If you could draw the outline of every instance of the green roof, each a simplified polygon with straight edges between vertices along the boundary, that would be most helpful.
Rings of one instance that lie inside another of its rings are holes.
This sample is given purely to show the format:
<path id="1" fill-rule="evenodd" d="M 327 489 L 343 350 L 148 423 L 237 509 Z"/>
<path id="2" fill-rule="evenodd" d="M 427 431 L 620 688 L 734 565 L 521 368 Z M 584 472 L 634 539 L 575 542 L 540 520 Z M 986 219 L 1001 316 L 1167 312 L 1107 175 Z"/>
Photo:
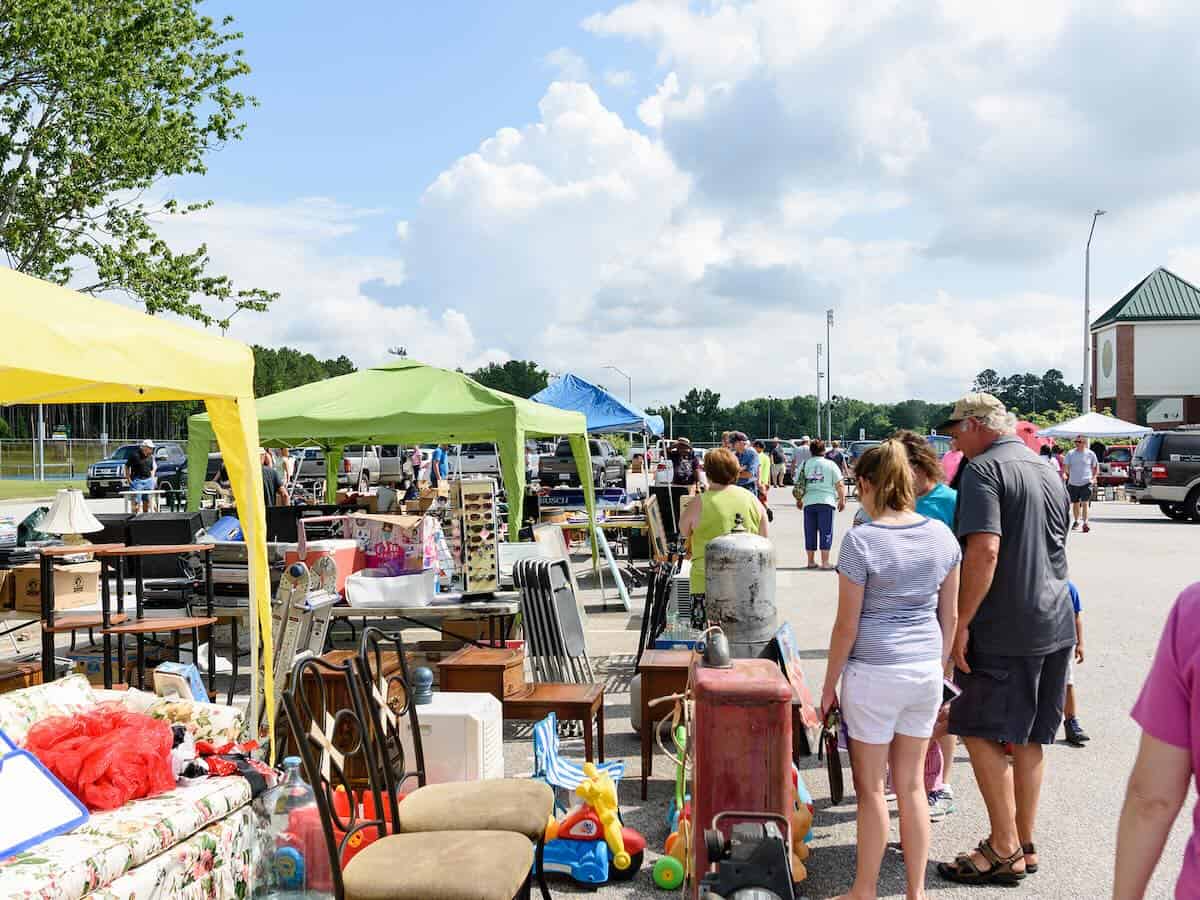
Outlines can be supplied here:
<path id="1" fill-rule="evenodd" d="M 1092 329 L 1119 322 L 1130 322 L 1156 320 L 1200 320 L 1200 289 L 1163 267 L 1158 267 L 1135 286 L 1096 320 L 1092 324 Z"/>

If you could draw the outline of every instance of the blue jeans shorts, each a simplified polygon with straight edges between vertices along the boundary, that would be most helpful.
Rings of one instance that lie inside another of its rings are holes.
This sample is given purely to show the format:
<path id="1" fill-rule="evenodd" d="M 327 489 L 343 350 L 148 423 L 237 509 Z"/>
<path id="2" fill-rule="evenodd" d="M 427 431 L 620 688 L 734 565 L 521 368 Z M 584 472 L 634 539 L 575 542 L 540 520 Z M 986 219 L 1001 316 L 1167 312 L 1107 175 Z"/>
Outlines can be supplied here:
<path id="1" fill-rule="evenodd" d="M 150 497 L 148 493 L 142 493 L 156 490 L 156 479 L 153 477 L 141 479 L 131 479 L 130 486 L 131 491 L 135 492 L 133 496 L 134 502 L 150 501 Z"/>

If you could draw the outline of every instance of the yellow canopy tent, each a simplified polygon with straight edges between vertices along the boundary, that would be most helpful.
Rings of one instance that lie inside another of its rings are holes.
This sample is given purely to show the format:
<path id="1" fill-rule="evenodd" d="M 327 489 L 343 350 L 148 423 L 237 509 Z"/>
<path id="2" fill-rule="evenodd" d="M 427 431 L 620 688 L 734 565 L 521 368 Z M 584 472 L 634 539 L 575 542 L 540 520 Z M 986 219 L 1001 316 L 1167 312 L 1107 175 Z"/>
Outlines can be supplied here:
<path id="1" fill-rule="evenodd" d="M 4 405 L 204 400 L 231 481 L 249 551 L 252 634 L 256 618 L 262 631 L 262 663 L 269 722 L 274 723 L 271 659 L 270 592 L 265 540 L 265 514 L 261 464 L 257 458 L 258 430 L 253 391 L 253 356 L 248 346 L 171 321 L 160 319 L 0 267 L 0 287 L 6 335 L 0 347 L 0 402 Z M 251 689 L 251 722 L 257 722 L 258 684 Z M 258 641 L 252 641 L 252 672 L 258 677 Z M 203 479 L 204 471 L 189 473 L 192 479 Z"/>

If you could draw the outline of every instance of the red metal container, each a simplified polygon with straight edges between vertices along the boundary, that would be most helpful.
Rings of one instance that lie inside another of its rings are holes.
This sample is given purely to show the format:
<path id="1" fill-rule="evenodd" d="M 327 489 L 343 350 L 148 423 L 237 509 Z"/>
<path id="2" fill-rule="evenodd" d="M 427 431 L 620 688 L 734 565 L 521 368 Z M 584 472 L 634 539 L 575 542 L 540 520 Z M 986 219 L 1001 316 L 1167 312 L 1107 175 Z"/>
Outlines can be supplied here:
<path id="1" fill-rule="evenodd" d="M 793 809 L 791 704 L 792 690 L 775 662 L 762 659 L 736 659 L 730 669 L 707 668 L 696 662 L 692 676 L 694 706 L 693 739 L 692 801 L 694 837 L 691 897 L 699 898 L 699 881 L 710 868 L 703 835 L 717 813 L 731 810 L 774 813 L 789 818 Z M 722 821 L 722 830 L 727 833 L 737 819 Z"/>

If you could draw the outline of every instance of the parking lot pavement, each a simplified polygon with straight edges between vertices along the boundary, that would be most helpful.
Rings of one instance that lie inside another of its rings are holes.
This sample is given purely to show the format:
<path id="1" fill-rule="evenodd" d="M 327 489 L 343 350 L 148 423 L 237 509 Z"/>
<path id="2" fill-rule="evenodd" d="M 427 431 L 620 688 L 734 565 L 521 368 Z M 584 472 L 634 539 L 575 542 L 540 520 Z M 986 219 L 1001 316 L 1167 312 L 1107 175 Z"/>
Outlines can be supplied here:
<path id="1" fill-rule="evenodd" d="M 959 887 L 939 880 L 931 861 L 926 884 L 931 896 L 945 899 L 1105 897 L 1111 890 L 1117 819 L 1140 732 L 1128 715 L 1150 663 L 1166 613 L 1181 588 L 1200 578 L 1196 563 L 1200 526 L 1168 521 L 1156 508 L 1109 503 L 1096 505 L 1091 534 L 1071 534 L 1069 550 L 1072 577 L 1080 588 L 1085 611 L 1087 658 L 1077 675 L 1081 720 L 1093 739 L 1084 750 L 1059 743 L 1047 750 L 1048 764 L 1037 835 L 1042 869 L 1016 889 Z M 626 822 L 642 830 L 649 842 L 646 867 L 633 883 L 606 885 L 595 896 L 605 898 L 659 897 L 648 871 L 667 834 L 663 817 L 671 790 L 671 770 L 658 754 L 648 803 L 637 799 L 638 750 L 628 723 L 628 655 L 636 643 L 637 615 L 601 611 L 598 594 L 588 593 L 589 643 L 593 655 L 608 657 L 603 674 L 608 682 L 608 757 L 626 759 L 627 771 L 620 793 Z M 777 550 L 777 598 L 782 616 L 793 624 L 805 662 L 805 675 L 815 695 L 819 691 L 836 603 L 836 573 L 804 571 L 802 520 L 786 490 L 772 491 L 773 535 Z M 803 884 L 802 897 L 830 898 L 850 888 L 855 864 L 855 810 L 849 769 L 844 772 L 848 796 L 842 805 L 830 807 L 827 775 L 814 757 L 803 760 L 802 770 L 817 806 L 808 881 Z M 959 810 L 933 826 L 932 861 L 947 860 L 975 846 L 987 833 L 987 819 L 964 751 L 960 749 L 952 778 Z M 1172 833 L 1147 897 L 1170 898 L 1190 826 L 1193 794 Z M 893 844 L 884 860 L 880 897 L 903 897 L 903 866 L 893 803 Z M 527 740 L 511 740 L 505 745 L 510 773 L 528 771 L 532 761 Z M 850 524 L 855 505 L 837 517 L 834 548 Z M 572 895 L 578 889 L 559 880 L 554 894 Z M 566 741 L 569 751 L 576 754 L 579 741 Z M 644 590 L 634 590 L 635 603 L 640 605 Z"/>

